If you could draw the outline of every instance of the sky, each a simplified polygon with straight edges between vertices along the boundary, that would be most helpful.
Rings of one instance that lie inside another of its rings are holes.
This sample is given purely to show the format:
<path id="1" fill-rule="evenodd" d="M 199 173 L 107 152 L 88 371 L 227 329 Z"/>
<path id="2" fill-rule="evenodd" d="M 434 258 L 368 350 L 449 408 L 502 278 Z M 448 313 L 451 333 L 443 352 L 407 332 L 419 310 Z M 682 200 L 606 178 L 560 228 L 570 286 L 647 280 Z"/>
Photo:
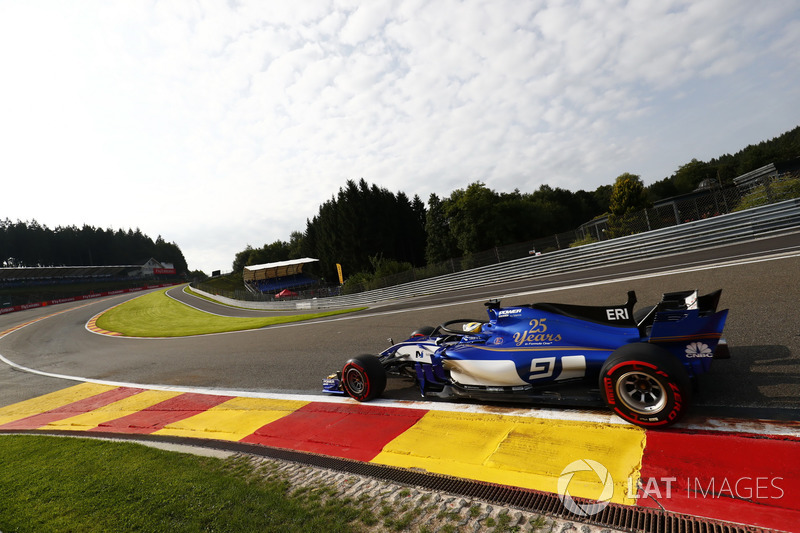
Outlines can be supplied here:
<path id="1" fill-rule="evenodd" d="M 800 4 L 795 0 L 652 0 L 621 1 L 501 0 L 294 1 L 0 0 L 0 219 L 36 221 L 52 229 L 67 225 L 136 230 L 178 244 L 192 270 L 229 272 L 236 252 L 289 238 L 352 178 L 427 201 L 432 192 L 443 197 L 478 180 L 497 192 L 533 192 L 543 184 L 573 190 L 593 190 L 626 172 L 639 175 L 646 185 L 665 178 L 692 159 L 707 160 L 777 136 L 800 125 Z"/>

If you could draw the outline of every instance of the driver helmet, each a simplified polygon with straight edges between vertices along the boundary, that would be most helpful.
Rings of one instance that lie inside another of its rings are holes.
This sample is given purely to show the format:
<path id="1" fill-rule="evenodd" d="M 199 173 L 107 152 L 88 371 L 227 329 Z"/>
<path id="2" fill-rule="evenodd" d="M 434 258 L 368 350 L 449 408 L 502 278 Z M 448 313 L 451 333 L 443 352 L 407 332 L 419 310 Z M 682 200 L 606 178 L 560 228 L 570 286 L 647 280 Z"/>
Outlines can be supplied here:
<path id="1" fill-rule="evenodd" d="M 463 325 L 462 328 L 464 332 L 473 334 L 480 333 L 482 328 L 482 323 L 478 322 L 470 322 Z"/>

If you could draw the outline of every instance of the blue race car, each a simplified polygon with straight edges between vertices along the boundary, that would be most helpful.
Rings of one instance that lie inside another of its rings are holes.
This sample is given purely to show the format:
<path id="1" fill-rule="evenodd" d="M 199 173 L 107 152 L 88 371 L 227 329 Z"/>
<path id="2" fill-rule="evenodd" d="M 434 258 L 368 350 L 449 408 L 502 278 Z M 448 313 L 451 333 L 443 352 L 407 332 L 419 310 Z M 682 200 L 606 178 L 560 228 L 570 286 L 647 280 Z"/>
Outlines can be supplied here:
<path id="1" fill-rule="evenodd" d="M 495 402 L 564 403 L 572 405 L 606 405 L 625 420 L 644 427 L 666 427 L 685 415 L 691 401 L 692 381 L 698 375 L 709 371 L 712 359 L 729 359 L 728 345 L 721 336 L 729 310 L 717 311 L 721 290 L 699 297 L 697 291 L 683 291 L 664 294 L 658 304 L 634 311 L 636 295 L 631 290 L 625 305 L 589 306 L 548 303 L 501 307 L 498 299 L 486 302 L 489 321 L 458 319 L 414 331 L 410 338 L 391 347 L 378 355 L 361 355 L 348 360 L 340 371 L 327 377 L 323 383 L 323 392 L 348 395 L 359 401 L 370 401 L 383 393 L 388 375 L 405 376 L 415 381 L 423 397 L 464 398 Z"/>

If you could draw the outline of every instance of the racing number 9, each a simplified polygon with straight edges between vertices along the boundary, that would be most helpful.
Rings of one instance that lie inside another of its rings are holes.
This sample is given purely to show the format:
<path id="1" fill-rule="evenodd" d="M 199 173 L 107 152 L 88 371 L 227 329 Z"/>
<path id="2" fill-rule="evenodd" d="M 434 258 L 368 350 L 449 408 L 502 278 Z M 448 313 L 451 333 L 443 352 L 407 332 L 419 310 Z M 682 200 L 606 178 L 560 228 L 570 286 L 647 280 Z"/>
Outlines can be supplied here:
<path id="1" fill-rule="evenodd" d="M 555 364 L 555 357 L 545 357 L 545 358 L 532 359 L 529 380 L 550 378 L 552 376 Z"/>

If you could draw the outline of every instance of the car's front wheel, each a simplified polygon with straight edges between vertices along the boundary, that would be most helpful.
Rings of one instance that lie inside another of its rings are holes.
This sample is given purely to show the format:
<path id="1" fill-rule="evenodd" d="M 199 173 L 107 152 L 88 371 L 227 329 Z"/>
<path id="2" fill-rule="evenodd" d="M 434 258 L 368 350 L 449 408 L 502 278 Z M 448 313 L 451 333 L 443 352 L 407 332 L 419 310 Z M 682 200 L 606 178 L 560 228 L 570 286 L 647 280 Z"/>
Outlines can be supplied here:
<path id="1" fill-rule="evenodd" d="M 384 391 L 386 384 L 386 372 L 377 356 L 366 354 L 351 358 L 344 365 L 341 376 L 342 387 L 349 396 L 359 401 L 369 401 L 380 396 Z"/>
<path id="2" fill-rule="evenodd" d="M 606 404 L 621 417 L 639 426 L 652 428 L 669 426 L 679 420 L 688 409 L 691 399 L 691 390 L 689 377 L 683 365 L 668 352 L 656 346 L 642 343 L 633 343 L 622 347 L 611 355 L 602 368 L 600 376 L 600 387 Z"/>

